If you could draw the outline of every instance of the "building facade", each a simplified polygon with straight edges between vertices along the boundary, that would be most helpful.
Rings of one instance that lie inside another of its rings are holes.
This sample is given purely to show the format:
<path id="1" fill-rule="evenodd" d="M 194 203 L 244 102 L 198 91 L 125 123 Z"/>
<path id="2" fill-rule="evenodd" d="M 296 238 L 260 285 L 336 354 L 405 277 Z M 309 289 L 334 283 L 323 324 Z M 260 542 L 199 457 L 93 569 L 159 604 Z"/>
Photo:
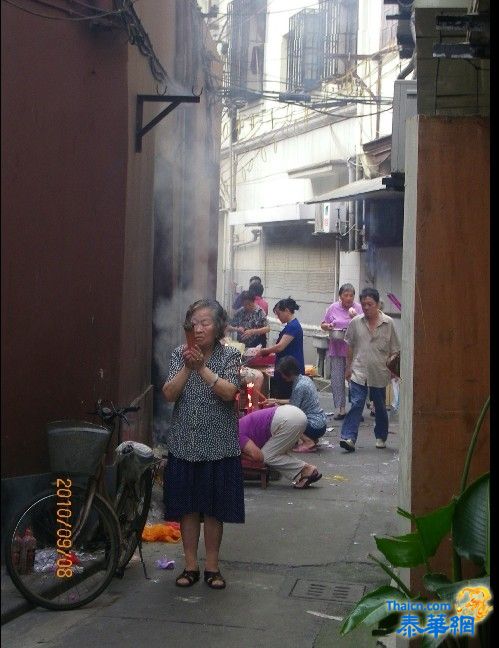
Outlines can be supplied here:
<path id="1" fill-rule="evenodd" d="M 317 363 L 314 341 L 327 306 L 335 299 L 340 284 L 351 281 L 359 292 L 364 286 L 378 287 L 387 312 L 399 318 L 401 313 L 387 297 L 388 293 L 400 296 L 402 257 L 403 192 L 393 195 L 377 180 L 390 173 L 393 84 L 405 64 L 400 58 L 395 36 L 395 24 L 385 19 L 389 11 L 380 0 L 321 0 L 304 8 L 302 2 L 277 1 L 268 6 L 263 0 L 234 0 L 222 6 L 217 25 L 220 50 L 226 55 L 224 99 L 226 107 L 222 129 L 221 203 L 222 211 L 219 263 L 219 296 L 229 308 L 234 290 L 247 287 L 250 275 L 261 276 L 270 305 L 289 294 L 300 304 L 299 319 L 304 326 L 306 362 Z M 367 181 L 368 194 L 358 193 L 357 181 Z M 331 212 L 324 219 L 324 204 Z M 272 328 L 280 329 L 276 319 Z"/>

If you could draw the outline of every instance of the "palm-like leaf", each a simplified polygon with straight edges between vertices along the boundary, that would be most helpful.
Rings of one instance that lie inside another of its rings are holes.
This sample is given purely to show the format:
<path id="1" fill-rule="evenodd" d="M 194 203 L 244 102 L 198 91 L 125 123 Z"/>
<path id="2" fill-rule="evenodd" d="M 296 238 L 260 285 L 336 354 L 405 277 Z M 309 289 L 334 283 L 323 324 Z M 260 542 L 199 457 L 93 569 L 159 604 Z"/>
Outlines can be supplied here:
<path id="1" fill-rule="evenodd" d="M 420 537 L 417 533 L 412 533 L 401 536 L 393 537 L 383 537 L 379 538 L 375 536 L 375 541 L 379 550 L 391 564 L 397 567 L 411 567 L 419 565 L 425 562 L 425 557 L 423 548 Z"/>
<path id="2" fill-rule="evenodd" d="M 390 586 L 382 586 L 369 593 L 359 601 L 346 618 L 340 630 L 340 635 L 345 635 L 360 624 L 373 625 L 379 622 L 392 614 L 392 612 L 388 611 L 387 600 L 395 600 L 407 603 L 409 599 L 398 589 Z"/>
<path id="3" fill-rule="evenodd" d="M 458 499 L 454 513 L 452 527 L 453 544 L 456 551 L 460 556 L 481 565 L 486 565 L 489 552 L 489 499 L 490 473 L 486 473 L 479 478 L 469 486 Z"/>

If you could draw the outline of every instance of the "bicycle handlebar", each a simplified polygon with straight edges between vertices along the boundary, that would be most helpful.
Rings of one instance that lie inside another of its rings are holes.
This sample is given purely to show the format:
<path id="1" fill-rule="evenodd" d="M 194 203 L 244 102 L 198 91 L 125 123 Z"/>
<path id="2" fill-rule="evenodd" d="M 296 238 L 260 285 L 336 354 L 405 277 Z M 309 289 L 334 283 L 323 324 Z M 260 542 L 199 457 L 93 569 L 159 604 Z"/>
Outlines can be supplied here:
<path id="1" fill-rule="evenodd" d="M 103 402 L 100 398 L 97 402 L 95 411 L 89 413 L 93 415 L 97 415 L 105 424 L 111 425 L 117 417 L 125 421 L 129 426 L 130 424 L 125 413 L 138 411 L 140 408 L 139 406 L 115 407 L 111 400 L 110 405 L 111 406 L 103 405 Z"/>

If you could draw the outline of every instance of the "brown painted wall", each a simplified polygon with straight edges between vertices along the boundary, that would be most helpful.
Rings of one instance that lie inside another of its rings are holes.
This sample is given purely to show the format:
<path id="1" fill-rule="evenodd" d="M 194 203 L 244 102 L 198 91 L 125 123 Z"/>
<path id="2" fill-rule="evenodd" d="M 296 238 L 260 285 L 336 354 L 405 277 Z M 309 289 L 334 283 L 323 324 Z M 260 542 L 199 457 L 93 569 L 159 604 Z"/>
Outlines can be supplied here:
<path id="1" fill-rule="evenodd" d="M 215 294 L 217 245 L 220 101 L 208 90 L 212 82 L 200 57 L 207 48 L 216 60 L 214 46 L 194 1 L 169 0 L 135 6 L 157 56 L 169 74 L 168 93 L 189 94 L 193 87 L 205 90 L 200 105 L 181 106 L 143 138 L 142 153 L 135 153 L 135 114 L 137 94 L 154 94 L 165 89 L 152 77 L 149 60 L 127 41 L 125 31 L 91 32 L 86 23 L 42 20 L 3 4 L 3 96 L 2 345 L 2 477 L 37 474 L 48 470 L 44 424 L 54 418 L 85 418 L 99 396 L 121 404 L 133 401 L 142 407 L 131 428 L 123 430 L 124 437 L 150 442 L 153 396 L 151 381 L 153 286 L 154 214 L 166 226 L 156 250 L 160 252 L 154 268 L 168 295 L 192 291 L 198 295 Z M 168 356 L 172 340 L 178 340 L 178 319 L 166 332 L 167 343 L 159 352 Z M 157 104 L 145 110 L 145 122 L 165 106 Z"/>
<path id="2" fill-rule="evenodd" d="M 448 118 L 419 116 L 414 337 L 414 378 L 412 432 L 411 511 L 420 515 L 449 502 L 452 495 L 457 494 L 465 457 L 476 419 L 489 392 L 490 288 L 489 222 L 489 120 L 484 118 Z M 471 467 L 470 482 L 490 468 L 488 417 L 481 433 Z M 450 550 L 445 544 L 431 565 L 434 571 L 450 572 Z M 417 592 L 421 570 L 412 570 L 411 581 Z"/>
<path id="3" fill-rule="evenodd" d="M 98 397 L 107 398 L 117 393 L 119 362 L 127 166 L 127 145 L 126 42 L 118 32 L 92 34 L 85 24 L 44 20 L 2 4 L 2 440 L 2 477 L 42 472 L 48 469 L 44 425 L 49 419 L 84 416 Z"/>

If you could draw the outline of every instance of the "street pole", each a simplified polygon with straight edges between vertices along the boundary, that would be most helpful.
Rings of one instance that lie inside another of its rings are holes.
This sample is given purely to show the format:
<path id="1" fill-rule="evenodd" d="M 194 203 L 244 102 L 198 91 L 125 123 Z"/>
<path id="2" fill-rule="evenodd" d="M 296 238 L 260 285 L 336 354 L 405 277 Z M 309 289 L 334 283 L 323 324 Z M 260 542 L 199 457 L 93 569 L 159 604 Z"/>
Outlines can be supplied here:
<path id="1" fill-rule="evenodd" d="M 340 265 L 340 235 L 338 232 L 335 236 L 335 298 L 338 296 L 340 284 L 339 285 Z"/>
<path id="2" fill-rule="evenodd" d="M 234 143 L 237 138 L 237 108 L 232 104 L 229 108 L 230 124 L 229 149 L 230 178 L 229 197 L 229 209 L 228 218 L 230 218 L 230 213 L 236 210 L 236 176 L 237 172 L 236 165 L 237 161 L 234 152 Z M 230 259 L 229 272 L 229 302 L 226 307 L 231 310 L 235 292 L 234 277 L 235 272 L 234 263 L 235 248 L 234 231 L 234 225 L 229 225 L 229 255 Z"/>

